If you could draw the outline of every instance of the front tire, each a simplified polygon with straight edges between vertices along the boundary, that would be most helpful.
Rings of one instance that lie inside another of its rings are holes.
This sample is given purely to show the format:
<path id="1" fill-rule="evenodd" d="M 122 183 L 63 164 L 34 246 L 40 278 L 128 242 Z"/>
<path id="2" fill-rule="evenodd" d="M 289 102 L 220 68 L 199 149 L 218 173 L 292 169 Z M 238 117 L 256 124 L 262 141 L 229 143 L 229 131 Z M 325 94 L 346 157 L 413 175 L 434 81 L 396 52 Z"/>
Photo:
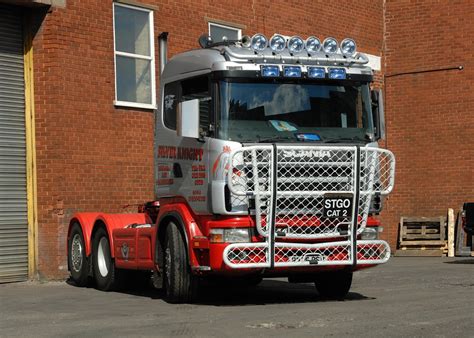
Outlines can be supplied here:
<path id="1" fill-rule="evenodd" d="M 87 286 L 88 282 L 89 269 L 90 269 L 89 261 L 86 255 L 84 242 L 85 243 L 82 231 L 80 224 L 76 222 L 72 226 L 68 243 L 68 264 L 70 271 L 71 278 L 75 285 L 80 287 Z"/>
<path id="2" fill-rule="evenodd" d="M 197 277 L 193 276 L 191 270 L 188 260 L 187 252 L 184 239 L 175 223 L 170 222 L 166 229 L 166 233 L 164 249 L 164 276 L 165 296 L 167 301 L 171 303 L 183 303 L 192 302 L 195 298 L 197 291 Z"/>
<path id="3" fill-rule="evenodd" d="M 97 288 L 104 291 L 109 291 L 114 290 L 118 287 L 117 278 L 117 270 L 112 259 L 108 234 L 104 228 L 99 228 L 96 232 L 93 239 L 93 266 L 94 276 Z"/>
<path id="4" fill-rule="evenodd" d="M 353 273 L 345 271 L 337 271 L 333 272 L 329 272 L 321 273 L 317 278 L 315 282 L 315 286 L 321 297 L 328 299 L 334 299 L 341 300 L 345 298 L 350 289 L 352 283 L 352 279 Z"/>

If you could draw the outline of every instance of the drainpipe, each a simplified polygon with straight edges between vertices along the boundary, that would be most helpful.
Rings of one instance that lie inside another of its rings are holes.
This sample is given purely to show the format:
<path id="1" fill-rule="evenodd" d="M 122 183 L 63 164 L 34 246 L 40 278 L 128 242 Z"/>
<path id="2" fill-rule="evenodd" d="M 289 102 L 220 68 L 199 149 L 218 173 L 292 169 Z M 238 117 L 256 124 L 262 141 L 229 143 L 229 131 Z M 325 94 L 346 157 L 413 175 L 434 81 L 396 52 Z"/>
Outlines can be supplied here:
<path id="1" fill-rule="evenodd" d="M 160 74 L 162 73 L 167 62 L 167 46 L 168 32 L 162 32 L 158 37 L 159 45 L 159 49 L 160 55 L 159 53 L 160 61 Z"/>

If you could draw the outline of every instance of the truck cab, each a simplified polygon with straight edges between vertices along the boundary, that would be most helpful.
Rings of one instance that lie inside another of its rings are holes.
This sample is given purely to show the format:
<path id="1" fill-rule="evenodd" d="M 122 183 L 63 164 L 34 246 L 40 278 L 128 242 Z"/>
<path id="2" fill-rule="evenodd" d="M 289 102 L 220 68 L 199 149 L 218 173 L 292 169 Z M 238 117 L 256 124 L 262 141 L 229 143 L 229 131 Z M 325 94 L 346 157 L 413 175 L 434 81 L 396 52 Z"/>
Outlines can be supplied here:
<path id="1" fill-rule="evenodd" d="M 294 282 L 314 282 L 319 293 L 325 297 L 342 298 L 349 291 L 354 271 L 386 262 L 390 256 L 390 246 L 378 238 L 380 223 L 374 216 L 380 212 L 383 199 L 394 187 L 395 158 L 391 152 L 378 147 L 377 141 L 384 137 L 383 101 L 380 92 L 372 90 L 373 72 L 365 55 L 357 51 L 353 39 L 345 39 L 340 44 L 334 39 L 288 37 L 277 34 L 268 39 L 262 33 L 236 41 L 214 43 L 206 37 L 200 39 L 201 48 L 176 55 L 165 65 L 161 76 L 160 107 L 156 115 L 155 138 L 155 201 L 146 205 L 136 222 L 116 220 L 113 226 L 101 215 L 108 242 L 101 254 L 95 254 L 93 244 L 88 257 L 86 249 L 83 259 L 89 266 L 89 275 L 100 273 L 98 256 L 104 255 L 108 268 L 150 270 L 154 272 L 157 284 L 165 287 L 167 298 L 172 301 L 188 301 L 194 297 L 200 280 L 215 276 L 256 281 L 264 277 L 287 277 Z M 72 222 L 88 233 L 77 216 Z M 91 230 L 100 218 L 91 217 Z M 84 241 L 94 241 L 92 232 Z"/>

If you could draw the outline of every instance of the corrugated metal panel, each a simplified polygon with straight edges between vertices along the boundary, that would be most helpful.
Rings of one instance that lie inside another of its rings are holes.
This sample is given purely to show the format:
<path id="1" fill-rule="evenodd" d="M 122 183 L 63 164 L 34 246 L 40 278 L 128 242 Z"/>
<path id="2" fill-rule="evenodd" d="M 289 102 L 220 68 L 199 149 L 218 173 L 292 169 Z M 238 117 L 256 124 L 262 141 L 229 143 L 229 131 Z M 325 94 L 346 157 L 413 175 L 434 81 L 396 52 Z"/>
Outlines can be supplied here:
<path id="1" fill-rule="evenodd" d="M 28 236 L 27 213 L 26 168 L 25 120 L 24 85 L 24 70 L 22 24 L 21 13 L 13 7 L 0 5 L 0 283 L 26 280 L 28 276 Z"/>

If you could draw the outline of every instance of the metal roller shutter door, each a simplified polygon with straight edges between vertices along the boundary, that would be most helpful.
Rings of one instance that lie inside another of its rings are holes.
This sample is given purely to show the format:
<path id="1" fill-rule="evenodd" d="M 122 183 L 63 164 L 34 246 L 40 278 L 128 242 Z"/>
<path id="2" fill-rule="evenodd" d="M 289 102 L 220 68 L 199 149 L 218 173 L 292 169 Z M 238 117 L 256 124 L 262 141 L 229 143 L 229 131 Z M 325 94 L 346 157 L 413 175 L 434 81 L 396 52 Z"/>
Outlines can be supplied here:
<path id="1" fill-rule="evenodd" d="M 28 276 L 28 236 L 27 213 L 26 167 L 24 80 L 24 69 L 22 23 L 21 12 L 13 7 L 4 6 L 0 5 L 0 283 L 26 280 Z"/>

